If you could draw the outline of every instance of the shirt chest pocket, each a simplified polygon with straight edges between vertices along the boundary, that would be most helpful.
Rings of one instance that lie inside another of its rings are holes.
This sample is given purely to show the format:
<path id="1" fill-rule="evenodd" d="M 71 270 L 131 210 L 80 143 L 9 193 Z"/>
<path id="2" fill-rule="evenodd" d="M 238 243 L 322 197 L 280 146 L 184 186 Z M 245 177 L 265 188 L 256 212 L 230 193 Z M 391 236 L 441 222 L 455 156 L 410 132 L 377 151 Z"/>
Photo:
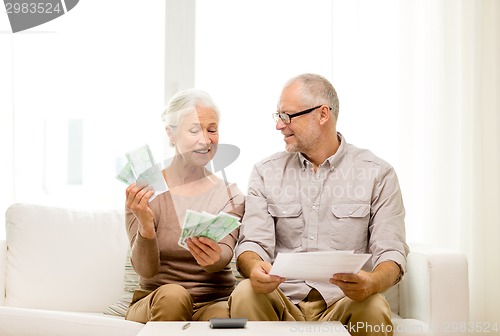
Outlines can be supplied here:
<path id="1" fill-rule="evenodd" d="M 268 203 L 268 211 L 273 218 L 275 223 L 276 243 L 276 247 L 282 247 L 286 249 L 295 249 L 302 245 L 302 236 L 304 229 L 304 222 L 302 214 L 302 208 L 300 204 L 296 203 Z"/>
<path id="2" fill-rule="evenodd" d="M 364 253 L 367 249 L 369 234 L 368 230 L 370 215 L 370 204 L 364 204 L 354 203 L 352 204 L 332 204 L 331 211 L 333 215 L 333 219 L 329 228 L 330 230 L 330 245 L 333 249 L 340 250 L 353 250 L 359 253 Z"/>

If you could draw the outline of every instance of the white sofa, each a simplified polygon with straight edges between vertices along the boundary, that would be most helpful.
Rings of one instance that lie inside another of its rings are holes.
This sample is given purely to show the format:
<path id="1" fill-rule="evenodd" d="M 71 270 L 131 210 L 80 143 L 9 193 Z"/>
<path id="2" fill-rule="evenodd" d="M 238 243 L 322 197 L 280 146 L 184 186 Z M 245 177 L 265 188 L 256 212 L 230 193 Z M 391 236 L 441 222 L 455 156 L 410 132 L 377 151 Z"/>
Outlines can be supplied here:
<path id="1" fill-rule="evenodd" d="M 142 324 L 127 321 L 122 318 L 102 313 L 128 293 L 124 288 L 128 243 L 125 231 L 123 210 L 91 211 L 58 208 L 26 204 L 14 204 L 6 211 L 6 241 L 0 241 L 0 336 L 32 336 L 36 335 L 51 336 L 129 336 L 136 335 L 143 328 Z M 408 260 L 408 272 L 402 283 L 386 295 L 394 310 L 395 335 L 422 335 L 431 328 L 445 328 L 455 322 L 465 322 L 468 318 L 468 285 L 467 260 L 463 254 L 421 245 L 413 245 Z"/>

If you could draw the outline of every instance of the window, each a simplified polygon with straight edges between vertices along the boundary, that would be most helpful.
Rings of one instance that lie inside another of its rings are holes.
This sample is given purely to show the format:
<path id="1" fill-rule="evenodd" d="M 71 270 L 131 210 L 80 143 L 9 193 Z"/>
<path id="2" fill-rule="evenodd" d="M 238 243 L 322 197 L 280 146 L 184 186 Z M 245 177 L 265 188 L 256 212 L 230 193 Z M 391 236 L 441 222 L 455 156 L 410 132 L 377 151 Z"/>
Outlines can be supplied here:
<path id="1" fill-rule="evenodd" d="M 104 1 L 86 0 L 62 17 L 26 31 L 13 34 L 0 34 L 1 85 L 0 130 L 2 137 L 0 153 L 3 157 L 0 169 L 8 184 L 0 205 L 2 211 L 13 202 L 24 202 L 86 208 L 122 208 L 124 200 L 124 185 L 114 178 L 126 152 L 148 142 L 161 160 L 163 131 L 160 115 L 164 105 L 164 3 L 160 1 L 141 2 L 142 11 L 138 11 L 138 3 L 114 0 Z M 0 26 L 2 30 L 10 30 L 7 17 L 1 16 Z"/>

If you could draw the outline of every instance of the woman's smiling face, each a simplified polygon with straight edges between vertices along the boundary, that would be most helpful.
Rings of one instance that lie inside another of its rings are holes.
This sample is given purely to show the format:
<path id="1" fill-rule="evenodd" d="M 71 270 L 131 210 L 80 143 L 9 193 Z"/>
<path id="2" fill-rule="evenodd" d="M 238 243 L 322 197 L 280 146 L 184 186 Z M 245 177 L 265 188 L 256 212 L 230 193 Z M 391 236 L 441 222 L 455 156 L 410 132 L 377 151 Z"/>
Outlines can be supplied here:
<path id="1" fill-rule="evenodd" d="M 204 166 L 212 159 L 216 152 L 219 139 L 218 130 L 218 117 L 215 111 L 211 108 L 200 106 L 197 105 L 194 111 L 185 115 L 172 135 L 171 139 L 176 149 L 177 154 L 181 156 L 187 164 L 195 166 Z"/>

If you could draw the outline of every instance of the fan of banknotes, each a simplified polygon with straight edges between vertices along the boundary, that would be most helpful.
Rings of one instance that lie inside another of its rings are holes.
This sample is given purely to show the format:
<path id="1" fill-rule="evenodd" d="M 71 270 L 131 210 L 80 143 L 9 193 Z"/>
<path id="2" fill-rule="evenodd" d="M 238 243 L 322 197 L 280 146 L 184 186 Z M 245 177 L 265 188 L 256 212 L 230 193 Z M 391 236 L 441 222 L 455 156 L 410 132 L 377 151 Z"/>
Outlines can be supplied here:
<path id="1" fill-rule="evenodd" d="M 205 212 L 200 213 L 189 209 L 186 213 L 178 244 L 182 247 L 187 249 L 186 240 L 191 237 L 206 237 L 218 242 L 225 237 L 235 229 L 239 227 L 240 223 L 238 218 L 221 211 L 216 215 Z"/>
<path id="2" fill-rule="evenodd" d="M 167 191 L 168 191 L 168 187 L 163 176 L 162 171 L 163 166 L 162 163 L 155 164 L 152 153 L 148 145 L 144 145 L 130 152 L 126 153 L 127 163 L 121 170 L 116 177 L 119 180 L 127 184 L 135 182 L 139 185 L 147 185 L 152 186 L 155 192 L 148 201 L 151 201 L 158 195 Z"/>

